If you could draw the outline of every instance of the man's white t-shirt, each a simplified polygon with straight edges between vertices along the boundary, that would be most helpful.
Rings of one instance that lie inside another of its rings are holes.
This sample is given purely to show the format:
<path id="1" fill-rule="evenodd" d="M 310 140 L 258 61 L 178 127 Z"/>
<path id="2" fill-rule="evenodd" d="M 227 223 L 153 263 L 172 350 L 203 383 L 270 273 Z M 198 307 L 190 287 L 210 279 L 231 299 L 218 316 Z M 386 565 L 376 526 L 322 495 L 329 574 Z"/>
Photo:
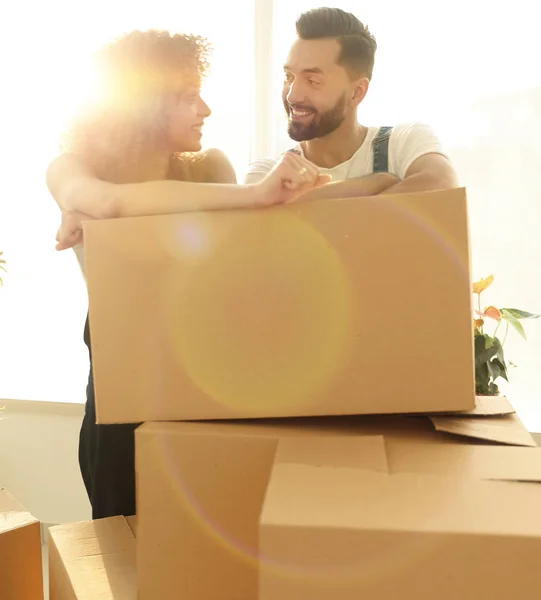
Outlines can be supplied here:
<path id="1" fill-rule="evenodd" d="M 388 151 L 388 170 L 400 180 L 404 179 L 409 168 L 413 162 L 425 154 L 434 153 L 445 155 L 440 142 L 430 127 L 421 123 L 414 123 L 410 124 L 401 124 L 394 127 L 390 135 Z M 332 168 L 320 168 L 321 174 L 331 174 L 333 182 L 370 175 L 373 171 L 373 142 L 377 135 L 380 127 L 369 127 L 364 141 L 350 159 Z M 279 159 L 264 158 L 256 161 L 251 164 L 245 178 L 245 184 L 254 183 L 264 178 L 273 167 Z M 301 144 L 299 144 L 294 148 L 304 155 Z"/>

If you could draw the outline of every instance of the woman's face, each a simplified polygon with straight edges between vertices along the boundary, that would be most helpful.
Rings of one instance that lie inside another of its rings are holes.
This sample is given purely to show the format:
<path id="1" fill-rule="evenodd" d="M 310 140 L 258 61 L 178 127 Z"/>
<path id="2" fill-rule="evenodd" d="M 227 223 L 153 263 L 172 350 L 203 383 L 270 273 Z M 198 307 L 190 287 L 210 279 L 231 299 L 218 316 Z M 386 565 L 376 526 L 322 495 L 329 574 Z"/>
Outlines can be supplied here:
<path id="1" fill-rule="evenodd" d="M 211 113 L 210 109 L 201 97 L 199 88 L 191 88 L 184 91 L 174 100 L 169 113 L 169 119 L 168 128 L 169 140 L 172 152 L 198 152 L 201 148 L 202 128 L 205 120 Z"/>

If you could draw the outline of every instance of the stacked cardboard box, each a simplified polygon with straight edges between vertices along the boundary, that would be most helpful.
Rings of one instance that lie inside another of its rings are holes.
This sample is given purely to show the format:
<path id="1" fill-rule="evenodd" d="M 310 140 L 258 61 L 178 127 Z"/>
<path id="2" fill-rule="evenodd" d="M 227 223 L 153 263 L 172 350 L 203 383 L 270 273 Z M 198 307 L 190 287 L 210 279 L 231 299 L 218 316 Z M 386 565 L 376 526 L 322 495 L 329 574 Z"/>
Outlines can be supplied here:
<path id="1" fill-rule="evenodd" d="M 518 579 L 525 596 L 541 588 L 541 569 L 532 568 L 535 554 L 541 550 L 541 486 L 541 454 L 504 398 L 475 399 L 468 231 L 464 190 L 455 191 L 292 205 L 268 211 L 242 211 L 135 219 L 87 224 L 85 236 L 98 421 L 102 423 L 145 422 L 136 432 L 137 494 L 137 584 L 139 600 L 190 598 L 201 600 L 255 600 L 361 598 L 514 598 Z"/>
<path id="2" fill-rule="evenodd" d="M 228 211 L 94 222 L 86 223 L 85 245 L 98 422 L 105 423 L 366 414 L 417 413 L 471 410 L 474 405 L 474 380 L 469 243 L 465 191 L 454 190 L 446 192 L 296 204 L 265 211 Z"/>
<path id="3" fill-rule="evenodd" d="M 49 528 L 49 600 L 136 600 L 136 573 L 135 544 L 136 526 L 135 517 L 124 518 L 119 516 L 93 521 L 60 525 Z"/>
<path id="4" fill-rule="evenodd" d="M 43 600 L 43 593 L 41 538 L 40 523 L 10 494 L 0 487 L 0 600 Z"/>

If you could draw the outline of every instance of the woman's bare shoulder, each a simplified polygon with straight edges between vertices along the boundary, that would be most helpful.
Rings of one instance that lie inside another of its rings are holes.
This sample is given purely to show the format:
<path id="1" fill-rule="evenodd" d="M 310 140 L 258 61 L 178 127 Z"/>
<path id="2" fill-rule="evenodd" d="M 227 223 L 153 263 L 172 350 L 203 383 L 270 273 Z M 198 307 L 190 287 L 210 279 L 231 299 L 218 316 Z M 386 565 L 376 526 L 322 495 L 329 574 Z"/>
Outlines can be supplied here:
<path id="1" fill-rule="evenodd" d="M 236 183 L 236 176 L 235 171 L 231 163 L 225 154 L 220 150 L 212 148 L 207 150 L 195 153 L 175 154 L 173 158 L 170 169 L 169 178 L 200 183 Z"/>
<path id="2" fill-rule="evenodd" d="M 196 162 L 195 166 L 200 168 L 204 177 L 207 182 L 218 183 L 237 183 L 235 171 L 230 161 L 224 152 L 216 148 L 212 148 L 201 153 L 200 160 Z"/>

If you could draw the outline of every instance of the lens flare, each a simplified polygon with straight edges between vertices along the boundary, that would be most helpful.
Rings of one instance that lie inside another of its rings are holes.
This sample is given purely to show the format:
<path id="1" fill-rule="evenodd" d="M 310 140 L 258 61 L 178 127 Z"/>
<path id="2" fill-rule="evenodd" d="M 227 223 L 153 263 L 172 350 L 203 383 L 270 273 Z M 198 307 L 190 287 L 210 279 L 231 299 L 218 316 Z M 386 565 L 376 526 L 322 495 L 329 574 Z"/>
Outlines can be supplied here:
<path id="1" fill-rule="evenodd" d="M 182 367 L 196 385 L 212 398 L 238 411 L 263 412 L 270 406 L 296 407 L 326 385 L 339 367 L 347 349 L 350 332 L 351 302 L 348 279 L 337 253 L 315 228 L 290 212 L 270 210 L 263 220 L 249 220 L 241 226 L 226 233 L 207 227 L 203 218 L 186 223 L 171 236 L 175 248 L 169 248 L 180 261 L 194 267 L 186 269 L 186 277 L 181 279 L 173 272 L 165 291 L 171 345 Z"/>

